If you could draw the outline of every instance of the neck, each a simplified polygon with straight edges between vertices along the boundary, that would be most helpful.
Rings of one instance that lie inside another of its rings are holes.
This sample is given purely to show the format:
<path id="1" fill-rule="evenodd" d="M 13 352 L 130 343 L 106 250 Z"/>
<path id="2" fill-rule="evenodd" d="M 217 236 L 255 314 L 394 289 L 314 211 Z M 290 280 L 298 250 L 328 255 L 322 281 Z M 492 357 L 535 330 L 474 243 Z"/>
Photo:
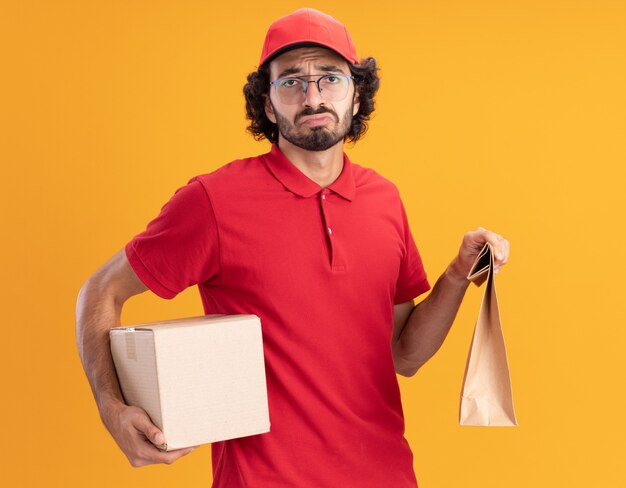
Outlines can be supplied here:
<path id="1" fill-rule="evenodd" d="M 343 140 L 326 150 L 322 151 L 311 151 L 305 150 L 292 144 L 279 135 L 278 145 L 281 151 L 297 168 L 309 178 L 324 188 L 330 185 L 338 178 L 343 168 Z"/>

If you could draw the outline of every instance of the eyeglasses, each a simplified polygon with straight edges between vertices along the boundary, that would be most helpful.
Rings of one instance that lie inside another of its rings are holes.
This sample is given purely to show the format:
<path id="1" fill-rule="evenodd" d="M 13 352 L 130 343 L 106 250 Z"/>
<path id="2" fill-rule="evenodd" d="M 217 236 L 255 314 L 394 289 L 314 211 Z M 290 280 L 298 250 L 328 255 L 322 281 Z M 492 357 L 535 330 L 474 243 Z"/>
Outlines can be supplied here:
<path id="1" fill-rule="evenodd" d="M 279 99 L 282 103 L 290 105 L 302 103 L 306 98 L 310 83 L 315 83 L 322 98 L 327 101 L 341 101 L 346 97 L 350 84 L 350 80 L 354 80 L 353 76 L 342 74 L 328 74 L 320 77 L 316 80 L 307 80 L 301 77 L 287 77 L 279 78 L 271 82 Z"/>

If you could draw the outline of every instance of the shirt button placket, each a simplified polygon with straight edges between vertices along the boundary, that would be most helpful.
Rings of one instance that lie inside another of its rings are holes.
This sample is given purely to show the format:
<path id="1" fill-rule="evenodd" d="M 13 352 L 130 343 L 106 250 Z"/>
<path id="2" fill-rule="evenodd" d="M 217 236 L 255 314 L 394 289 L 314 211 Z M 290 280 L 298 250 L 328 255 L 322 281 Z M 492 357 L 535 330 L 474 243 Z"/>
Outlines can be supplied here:
<path id="1" fill-rule="evenodd" d="M 327 238 L 326 239 L 326 244 L 328 247 L 330 258 L 330 264 L 332 272 L 345 272 L 346 266 L 342 251 L 340 247 L 341 242 L 338 242 L 335 233 L 334 225 L 329 214 L 329 210 L 335 211 L 336 210 L 334 206 L 330 205 L 330 193 L 327 189 L 323 189 L 320 193 L 319 199 L 321 211 L 324 221 L 323 225 L 325 226 Z"/>
<path id="2" fill-rule="evenodd" d="M 326 228 L 327 236 L 328 236 L 327 243 L 329 247 L 329 252 L 331 260 L 330 265 L 333 266 L 334 248 L 332 236 L 332 228 L 331 228 L 326 207 L 328 203 L 327 197 L 328 191 L 324 188 L 320 193 L 320 204 L 321 210 Z"/>

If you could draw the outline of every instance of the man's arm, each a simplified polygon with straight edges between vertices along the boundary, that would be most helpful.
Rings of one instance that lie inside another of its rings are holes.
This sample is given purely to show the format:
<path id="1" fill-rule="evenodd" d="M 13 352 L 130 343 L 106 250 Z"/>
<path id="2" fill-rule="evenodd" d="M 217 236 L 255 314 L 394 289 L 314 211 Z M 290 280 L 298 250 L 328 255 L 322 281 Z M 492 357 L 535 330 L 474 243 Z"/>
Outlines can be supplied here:
<path id="1" fill-rule="evenodd" d="M 509 242 L 499 235 L 482 228 L 478 229 L 465 235 L 459 253 L 438 280 L 427 298 L 415 306 L 411 301 L 394 306 L 394 327 L 392 341 L 392 350 L 396 372 L 404 376 L 413 376 L 421 366 L 429 360 L 441 346 L 447 335 L 457 313 L 469 283 L 466 277 L 478 254 L 486 242 L 490 243 L 495 251 L 494 262 L 494 273 L 498 272 L 500 267 L 507 262 L 509 254 Z"/>
<path id="2" fill-rule="evenodd" d="M 133 467 L 156 463 L 171 463 L 180 457 L 191 452 L 193 448 L 162 452 L 156 447 L 166 442 L 161 431 L 152 423 L 144 409 L 125 405 L 115 371 L 110 349 L 109 331 L 112 327 L 119 326 L 123 304 L 127 299 L 149 289 L 139 280 L 127 259 L 123 248 L 91 276 L 78 293 L 76 313 L 76 336 L 79 353 L 103 422 Z"/>

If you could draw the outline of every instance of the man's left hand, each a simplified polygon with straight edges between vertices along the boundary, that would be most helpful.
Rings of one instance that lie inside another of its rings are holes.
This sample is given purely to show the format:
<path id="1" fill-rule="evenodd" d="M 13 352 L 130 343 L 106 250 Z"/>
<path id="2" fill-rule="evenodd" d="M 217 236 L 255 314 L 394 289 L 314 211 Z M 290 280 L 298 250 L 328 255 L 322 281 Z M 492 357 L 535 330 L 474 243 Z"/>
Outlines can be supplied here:
<path id="1" fill-rule="evenodd" d="M 449 271 L 455 278 L 465 280 L 476 258 L 486 242 L 490 244 L 494 253 L 494 273 L 498 273 L 501 266 L 507 262 L 510 251 L 510 245 L 508 241 L 500 235 L 478 226 L 478 230 L 467 232 L 464 237 L 458 254 L 449 266 Z"/>

